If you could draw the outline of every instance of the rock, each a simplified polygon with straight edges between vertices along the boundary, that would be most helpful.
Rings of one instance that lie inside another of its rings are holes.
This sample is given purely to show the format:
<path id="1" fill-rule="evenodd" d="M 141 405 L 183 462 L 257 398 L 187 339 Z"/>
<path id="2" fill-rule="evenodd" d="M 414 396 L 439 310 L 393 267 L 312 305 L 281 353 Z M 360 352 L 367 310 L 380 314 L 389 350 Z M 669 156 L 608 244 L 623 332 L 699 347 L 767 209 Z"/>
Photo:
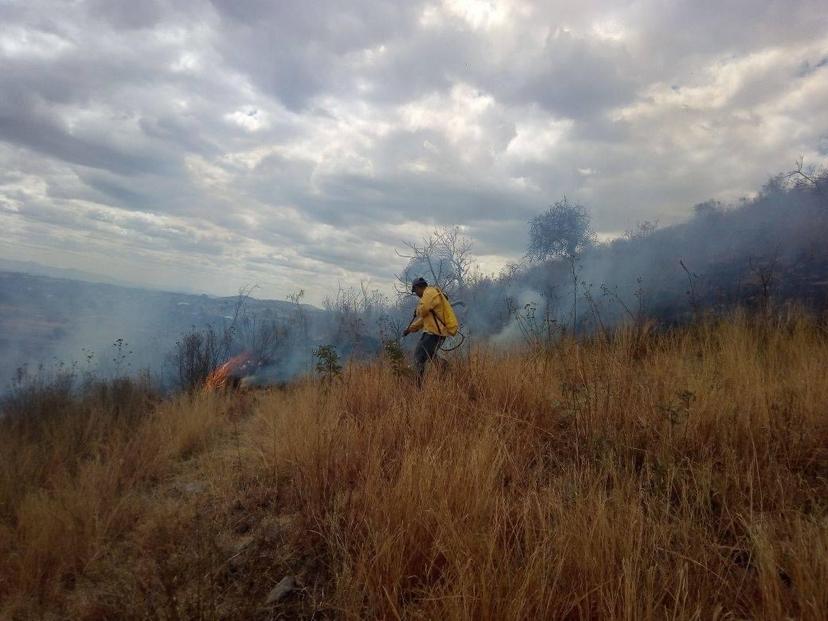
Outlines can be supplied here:
<path id="1" fill-rule="evenodd" d="M 276 603 L 282 600 L 297 588 L 296 577 L 288 575 L 283 578 L 275 585 L 266 598 L 265 604 L 268 605 Z"/>

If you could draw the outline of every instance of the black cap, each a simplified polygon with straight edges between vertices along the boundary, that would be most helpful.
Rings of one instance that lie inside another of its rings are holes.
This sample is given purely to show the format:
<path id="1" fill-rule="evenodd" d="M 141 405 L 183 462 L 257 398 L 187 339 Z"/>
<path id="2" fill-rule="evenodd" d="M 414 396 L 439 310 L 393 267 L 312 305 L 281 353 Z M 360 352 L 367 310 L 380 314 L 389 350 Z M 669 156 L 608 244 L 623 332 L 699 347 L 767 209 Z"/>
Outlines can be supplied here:
<path id="1" fill-rule="evenodd" d="M 412 283 L 412 293 L 417 287 L 424 286 L 422 287 L 428 286 L 428 285 L 427 281 L 423 278 L 421 277 L 417 277 Z"/>

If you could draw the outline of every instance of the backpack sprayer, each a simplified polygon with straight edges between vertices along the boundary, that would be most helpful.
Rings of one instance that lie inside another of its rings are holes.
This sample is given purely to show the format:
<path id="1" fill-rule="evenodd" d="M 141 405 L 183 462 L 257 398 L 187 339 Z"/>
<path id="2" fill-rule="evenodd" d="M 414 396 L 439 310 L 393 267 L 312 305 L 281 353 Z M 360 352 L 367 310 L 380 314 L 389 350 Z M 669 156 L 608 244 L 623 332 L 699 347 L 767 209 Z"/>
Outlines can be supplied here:
<path id="1" fill-rule="evenodd" d="M 439 348 L 441 351 L 448 352 L 454 351 L 462 346 L 465 340 L 465 335 L 462 331 L 462 324 L 458 324 L 458 328 L 456 334 L 452 338 L 459 337 L 458 341 L 450 347 L 445 347 L 446 339 L 441 343 Z M 465 306 L 465 303 L 461 302 L 458 302 L 451 306 L 457 305 L 460 306 L 460 305 Z"/>
<path id="2" fill-rule="evenodd" d="M 463 344 L 465 340 L 465 335 L 462 331 L 462 326 L 458 320 L 456 334 L 445 336 L 438 347 L 438 351 L 449 352 L 459 349 Z M 435 322 L 441 330 L 448 332 L 448 328 L 444 322 L 437 314 L 433 308 L 430 312 Z M 439 287 L 435 287 L 441 297 L 443 297 L 450 307 L 459 306 L 465 307 L 465 303 L 461 301 L 453 303 L 449 300 L 448 295 L 443 292 Z M 406 329 L 406 333 L 417 318 L 417 308 L 415 307 L 410 321 Z M 459 337 L 458 341 L 453 343 L 450 347 L 446 347 L 445 343 L 450 338 Z"/>

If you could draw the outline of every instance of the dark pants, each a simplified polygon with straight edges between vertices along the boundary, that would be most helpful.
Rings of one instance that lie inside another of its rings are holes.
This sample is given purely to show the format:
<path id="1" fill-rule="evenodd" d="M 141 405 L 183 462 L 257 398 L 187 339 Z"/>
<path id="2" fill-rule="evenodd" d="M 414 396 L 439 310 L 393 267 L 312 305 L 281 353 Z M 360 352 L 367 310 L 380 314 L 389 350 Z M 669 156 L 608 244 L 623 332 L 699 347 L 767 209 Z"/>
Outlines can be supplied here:
<path id="1" fill-rule="evenodd" d="M 421 381 L 425 372 L 426 364 L 436 358 L 437 352 L 444 339 L 445 338 L 438 335 L 427 333 L 423 333 L 417 345 L 414 353 L 418 382 Z"/>

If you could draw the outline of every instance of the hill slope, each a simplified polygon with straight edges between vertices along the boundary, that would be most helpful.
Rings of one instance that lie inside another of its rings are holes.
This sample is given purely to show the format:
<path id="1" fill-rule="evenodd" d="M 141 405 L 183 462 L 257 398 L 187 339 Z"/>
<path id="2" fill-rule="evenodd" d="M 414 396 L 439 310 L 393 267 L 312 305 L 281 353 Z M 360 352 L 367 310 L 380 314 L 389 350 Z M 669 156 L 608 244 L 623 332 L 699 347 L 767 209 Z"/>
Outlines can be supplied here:
<path id="1" fill-rule="evenodd" d="M 203 393 L 158 403 L 143 386 L 127 382 L 90 390 L 81 401 L 43 389 L 8 405 L 0 438 L 4 467 L 0 488 L 0 617 L 14 619 L 51 614 L 72 619 L 429 618 L 433 619 L 612 618 L 825 618 L 828 608 L 828 413 L 828 340 L 824 326 L 795 316 L 774 324 L 755 323 L 738 315 L 727 321 L 656 335 L 633 331 L 618 332 L 611 342 L 563 343 L 552 349 L 501 354 L 478 350 L 428 381 L 421 391 L 381 363 L 350 367 L 333 382 L 301 381 L 286 389 L 228 395 Z"/>

